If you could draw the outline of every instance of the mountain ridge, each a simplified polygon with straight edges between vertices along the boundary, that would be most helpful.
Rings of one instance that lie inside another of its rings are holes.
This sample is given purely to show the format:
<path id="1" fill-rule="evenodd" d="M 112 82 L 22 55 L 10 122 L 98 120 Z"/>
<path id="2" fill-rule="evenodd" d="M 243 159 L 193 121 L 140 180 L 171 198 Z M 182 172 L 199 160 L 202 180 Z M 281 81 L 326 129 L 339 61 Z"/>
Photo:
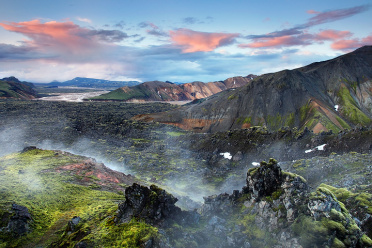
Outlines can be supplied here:
<path id="1" fill-rule="evenodd" d="M 331 130 L 337 131 L 352 127 L 358 124 L 370 125 L 372 121 L 372 46 L 366 46 L 349 53 L 326 61 L 314 63 L 297 69 L 287 70 L 261 75 L 242 87 L 235 90 L 229 90 L 210 97 L 201 102 L 182 107 L 164 114 L 157 114 L 135 117 L 136 120 L 146 120 L 157 121 L 178 126 L 184 129 L 193 130 L 200 132 L 213 132 L 233 129 L 248 128 L 252 126 L 265 126 L 272 130 L 276 130 L 284 126 L 295 127 L 302 129 L 307 128 L 315 132 L 327 131 Z"/>
<path id="2" fill-rule="evenodd" d="M 79 87 L 101 88 L 116 88 L 126 86 L 130 86 L 139 84 L 141 82 L 135 81 L 113 81 L 101 79 L 89 78 L 80 77 L 76 77 L 73 79 L 62 82 L 55 81 L 45 84 L 36 84 L 37 86 L 52 87 L 70 86 Z"/>
<path id="3" fill-rule="evenodd" d="M 123 87 L 108 93 L 89 99 L 92 100 L 107 100 L 134 101 L 132 102 L 141 101 L 181 101 L 201 99 L 231 88 L 237 88 L 247 84 L 254 78 L 257 76 L 251 74 L 244 77 L 234 77 L 221 81 L 211 82 L 205 83 L 197 81 L 191 83 L 175 84 L 170 82 L 154 81 L 145 82 L 136 86 L 128 87 Z"/>
<path id="4" fill-rule="evenodd" d="M 34 87 L 33 83 L 19 81 L 17 78 L 11 76 L 11 77 L 4 78 L 0 80 L 0 98 L 6 98 L 21 99 L 28 100 L 38 98 L 38 96 L 37 92 L 33 89 Z"/>

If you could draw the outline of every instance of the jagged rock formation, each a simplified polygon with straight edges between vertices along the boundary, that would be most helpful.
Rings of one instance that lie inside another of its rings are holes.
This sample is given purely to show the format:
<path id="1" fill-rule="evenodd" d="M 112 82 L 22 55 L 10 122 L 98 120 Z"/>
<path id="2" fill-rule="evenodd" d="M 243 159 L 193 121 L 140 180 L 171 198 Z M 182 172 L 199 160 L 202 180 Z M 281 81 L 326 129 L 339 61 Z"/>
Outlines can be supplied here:
<path id="1" fill-rule="evenodd" d="M 150 185 L 150 189 L 144 186 L 135 183 L 135 184 L 125 189 L 125 201 L 119 205 L 119 211 L 117 217 L 117 222 L 129 222 L 133 218 L 143 219 L 147 222 L 154 224 L 158 224 L 165 219 L 182 211 L 174 205 L 178 200 L 170 194 L 154 185 Z"/>
<path id="2" fill-rule="evenodd" d="M 358 124 L 367 125 L 372 124 L 372 46 L 365 46 L 351 53 L 326 61 L 315 63 L 301 68 L 262 75 L 256 78 L 243 87 L 233 90 L 225 91 L 193 104 L 162 114 L 154 114 L 145 116 L 137 116 L 137 120 L 157 121 L 178 126 L 185 129 L 201 132 L 213 132 L 234 129 L 247 128 L 253 126 L 265 126 L 271 130 L 276 130 L 284 126 L 303 128 L 307 127 L 316 133 L 330 130 L 337 131 L 352 127 Z"/>
<path id="3" fill-rule="evenodd" d="M 155 186 L 148 188 L 136 184 L 126 189 L 126 201 L 119 205 L 119 211 L 117 217 L 117 222 L 128 222 L 133 218 L 138 218 L 144 220 L 148 223 L 162 227 L 161 247 L 172 247 L 176 244 L 181 247 L 243 247 L 273 247 L 277 248 L 308 247 L 368 247 L 372 245 L 372 241 L 367 237 L 345 207 L 326 186 L 319 187 L 312 193 L 303 177 L 287 172 L 283 172 L 274 159 L 270 159 L 268 163 L 262 161 L 259 167 L 250 169 L 247 174 L 246 185 L 241 192 L 234 190 L 232 196 L 226 193 L 203 198 L 205 202 L 199 211 L 200 215 L 183 212 L 174 206 L 175 198 Z M 159 240 L 153 240 L 150 247 L 159 247 Z M 189 216 L 186 221 L 179 216 Z M 178 243 L 181 237 L 183 244 Z"/>
<path id="4" fill-rule="evenodd" d="M 142 83 L 142 84 L 130 87 L 122 87 L 114 91 L 93 98 L 90 100 L 114 100 L 138 102 L 139 101 L 179 101 L 192 100 L 204 98 L 228 89 L 244 86 L 256 77 L 255 75 L 249 75 L 245 77 L 235 77 L 229 78 L 223 81 L 205 83 L 201 82 L 196 82 L 181 84 L 176 84 L 169 82 L 153 81 Z"/>
<path id="5" fill-rule="evenodd" d="M 0 99 L 3 98 L 25 99 L 29 100 L 37 98 L 38 96 L 36 92 L 33 88 L 35 86 L 31 83 L 25 82 L 20 82 L 17 78 L 13 77 L 7 77 L 9 78 L 4 78 L 0 80 Z"/>
<path id="6" fill-rule="evenodd" d="M 20 205 L 16 204 L 12 204 L 10 211 L 0 213 L 0 240 L 2 235 L 10 236 L 13 238 L 18 238 L 23 235 L 27 234 L 31 230 L 30 225 L 33 221 L 32 222 L 32 217 L 27 207 Z"/>

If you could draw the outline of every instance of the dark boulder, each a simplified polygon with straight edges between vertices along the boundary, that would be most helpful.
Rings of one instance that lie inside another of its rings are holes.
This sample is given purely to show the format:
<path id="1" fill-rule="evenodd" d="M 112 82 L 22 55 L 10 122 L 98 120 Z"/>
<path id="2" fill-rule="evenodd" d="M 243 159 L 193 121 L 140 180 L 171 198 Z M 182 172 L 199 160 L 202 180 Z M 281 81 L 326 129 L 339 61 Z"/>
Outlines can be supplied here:
<path id="1" fill-rule="evenodd" d="M 13 238 L 17 238 L 31 231 L 30 225 L 32 221 L 32 218 L 30 213 L 29 212 L 27 207 L 15 204 L 12 204 L 11 210 L 10 211 L 3 214 L 1 218 L 2 219 L 2 223 L 4 227 L 0 229 L 0 232 L 7 234 Z"/>
<path id="2" fill-rule="evenodd" d="M 131 186 L 125 189 L 125 201 L 119 205 L 119 211 L 117 217 L 117 222 L 129 222 L 133 218 L 144 219 L 147 223 L 154 224 L 159 224 L 163 221 L 168 217 L 174 216 L 176 213 L 180 213 L 181 209 L 175 206 L 176 201 L 177 203 L 177 198 L 168 193 L 164 190 L 152 184 L 149 188 L 135 183 Z"/>
<path id="3" fill-rule="evenodd" d="M 260 167 L 256 168 L 249 169 L 247 173 L 247 178 L 246 180 L 247 186 L 243 189 L 245 193 L 251 193 L 256 198 L 260 198 L 264 196 L 269 196 L 279 188 L 283 181 L 283 178 L 281 168 L 277 165 L 277 161 L 271 158 L 267 164 L 264 160 L 260 163 Z"/>

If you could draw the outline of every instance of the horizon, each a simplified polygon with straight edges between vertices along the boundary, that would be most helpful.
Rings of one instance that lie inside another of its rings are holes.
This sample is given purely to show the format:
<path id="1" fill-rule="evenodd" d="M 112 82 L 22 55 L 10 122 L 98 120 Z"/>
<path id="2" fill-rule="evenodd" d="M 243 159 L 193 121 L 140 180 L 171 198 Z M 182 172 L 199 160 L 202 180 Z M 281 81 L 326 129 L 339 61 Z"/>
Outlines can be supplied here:
<path id="1" fill-rule="evenodd" d="M 136 81 L 143 82 L 156 80 L 183 83 L 198 81 L 207 82 L 220 81 L 234 76 L 259 75 L 287 69 L 295 69 L 312 63 L 331 59 L 372 43 L 372 32 L 368 24 L 372 21 L 370 0 L 359 0 L 351 3 L 345 0 L 334 3 L 319 1 L 308 3 L 289 1 L 282 2 L 270 1 L 264 3 L 246 2 L 236 0 L 228 2 L 204 1 L 176 2 L 169 0 L 155 2 L 148 0 L 135 1 L 105 1 L 97 0 L 88 2 L 83 0 L 46 3 L 40 0 L 31 2 L 22 0 L 16 1 L 4 0 L 3 7 L 0 11 L 0 78 L 13 76 L 22 81 L 37 83 L 63 82 L 77 77 L 99 79 L 113 81 Z"/>

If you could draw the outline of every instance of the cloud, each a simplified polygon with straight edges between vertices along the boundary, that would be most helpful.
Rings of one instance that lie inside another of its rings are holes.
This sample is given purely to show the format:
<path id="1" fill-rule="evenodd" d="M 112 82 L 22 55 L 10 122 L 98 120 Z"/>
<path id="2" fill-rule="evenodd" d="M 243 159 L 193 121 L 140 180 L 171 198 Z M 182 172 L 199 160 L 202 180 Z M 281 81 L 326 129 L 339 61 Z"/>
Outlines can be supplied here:
<path id="1" fill-rule="evenodd" d="M 305 11 L 309 14 L 319 14 L 320 12 L 313 10 L 312 10 Z"/>
<path id="2" fill-rule="evenodd" d="M 91 24 L 92 22 L 90 19 L 86 18 L 77 17 L 76 19 L 79 21 L 84 22 Z"/>
<path id="3" fill-rule="evenodd" d="M 334 40 L 343 39 L 349 37 L 351 37 L 353 34 L 349 31 L 345 31 L 329 30 L 325 30 L 323 31 L 322 31 L 316 35 L 315 40 L 321 40 L 319 41 L 328 40 Z"/>
<path id="4" fill-rule="evenodd" d="M 342 31 L 334 30 L 328 29 L 330 30 L 323 30 L 318 33 L 314 34 L 305 33 L 301 33 L 297 35 L 289 35 L 277 37 L 267 37 L 257 38 L 253 39 L 253 42 L 246 44 L 240 44 L 239 47 L 242 48 L 278 48 L 294 46 L 300 46 L 298 45 L 305 46 L 310 45 L 316 43 L 322 43 L 325 41 L 331 41 L 333 42 L 331 46 L 334 50 L 343 50 L 336 47 L 342 47 L 341 44 L 345 44 L 350 43 L 351 45 L 351 41 L 343 43 L 342 40 L 352 37 L 354 35 L 349 31 Z"/>
<path id="5" fill-rule="evenodd" d="M 333 10 L 324 12 L 320 12 L 316 13 L 317 14 L 309 19 L 309 21 L 304 26 L 308 27 L 325 23 L 331 22 L 349 17 L 363 12 L 368 10 L 371 7 L 368 5 L 361 5 L 363 6 L 358 6 L 350 8 Z"/>
<path id="6" fill-rule="evenodd" d="M 239 48 L 278 48 L 301 45 L 302 46 L 310 45 L 314 43 L 322 43 L 325 41 L 333 41 L 331 48 L 335 50 L 344 50 L 348 46 L 352 47 L 359 42 L 358 40 L 350 39 L 353 34 L 349 31 L 323 30 L 316 34 L 310 34 L 306 31 L 311 27 L 322 24 L 339 20 L 350 17 L 368 10 L 371 7 L 368 5 L 355 6 L 356 7 L 319 12 L 313 10 L 309 10 L 306 12 L 313 15 L 306 23 L 289 28 L 260 35 L 252 35 L 243 37 L 252 40 L 252 42 L 245 44 L 240 44 Z"/>
<path id="7" fill-rule="evenodd" d="M 236 33 L 213 33 L 193 31 L 194 30 L 184 29 L 178 29 L 173 31 L 169 31 L 170 36 L 172 41 L 174 45 L 182 47 L 182 53 L 205 52 L 212 51 L 217 48 L 223 46 L 231 44 L 236 40 L 234 39 L 240 35 Z"/>
<path id="8" fill-rule="evenodd" d="M 193 17 L 187 17 L 183 19 L 183 23 L 188 24 L 203 23 L 201 22 L 197 19 L 198 18 Z"/>
<path id="9" fill-rule="evenodd" d="M 115 28 L 124 29 L 125 24 L 126 25 L 124 21 L 121 21 L 117 23 L 114 25 Z"/>
<path id="10" fill-rule="evenodd" d="M 18 46 L 7 44 L 0 44 L 0 61 L 7 61 L 24 60 L 28 60 L 33 59 L 36 57 L 40 58 L 41 56 L 42 58 L 42 54 L 39 54 L 34 48 L 25 46 Z"/>
<path id="11" fill-rule="evenodd" d="M 147 33 L 154 36 L 165 37 L 169 36 L 168 35 L 167 33 L 162 30 L 156 25 L 154 23 L 148 22 L 142 22 L 137 25 L 141 28 L 150 28 L 146 30 Z"/>
<path id="12" fill-rule="evenodd" d="M 268 38 L 263 38 L 255 39 L 254 42 L 247 44 L 240 44 L 239 47 L 242 48 L 255 48 L 274 47 L 279 48 L 289 46 L 304 45 L 308 45 L 312 44 L 311 39 L 311 35 L 304 34 L 302 35 L 294 36 L 290 36 L 290 35 L 278 37 Z"/>
<path id="13" fill-rule="evenodd" d="M 9 31 L 23 34 L 30 39 L 23 42 L 23 46 L 34 49 L 45 56 L 42 57 L 66 57 L 76 55 L 76 56 L 87 55 L 97 53 L 102 49 L 107 48 L 109 43 L 119 42 L 128 37 L 127 33 L 117 30 L 99 30 L 84 28 L 77 25 L 70 21 L 66 22 L 61 22 L 53 21 L 42 23 L 38 20 L 31 20 L 33 21 L 23 22 L 0 23 L 0 26 Z"/>
<path id="14" fill-rule="evenodd" d="M 88 32 L 88 36 L 92 36 L 93 37 L 95 36 L 99 38 L 100 40 L 105 41 L 110 43 L 115 42 L 119 42 L 129 37 L 127 34 L 121 31 L 117 30 L 92 30 Z"/>
<path id="15" fill-rule="evenodd" d="M 341 50 L 347 52 L 351 51 L 357 48 L 367 45 L 372 45 L 372 35 L 367 36 L 367 37 L 360 39 L 354 38 L 356 39 L 344 39 L 336 41 L 331 44 L 331 48 L 335 50 Z"/>
<path id="16" fill-rule="evenodd" d="M 250 39 L 279 38 L 277 37 L 289 36 L 300 35 L 304 34 L 304 30 L 314 26 L 343 19 L 369 10 L 370 6 L 368 5 L 361 5 L 363 6 L 358 6 L 350 8 L 333 10 L 323 12 L 319 12 L 312 10 L 308 10 L 307 13 L 315 15 L 309 19 L 306 23 L 294 26 L 295 27 L 280 30 L 272 32 L 266 34 L 245 36 L 245 38 Z M 284 41 L 289 38 L 283 38 Z"/>

